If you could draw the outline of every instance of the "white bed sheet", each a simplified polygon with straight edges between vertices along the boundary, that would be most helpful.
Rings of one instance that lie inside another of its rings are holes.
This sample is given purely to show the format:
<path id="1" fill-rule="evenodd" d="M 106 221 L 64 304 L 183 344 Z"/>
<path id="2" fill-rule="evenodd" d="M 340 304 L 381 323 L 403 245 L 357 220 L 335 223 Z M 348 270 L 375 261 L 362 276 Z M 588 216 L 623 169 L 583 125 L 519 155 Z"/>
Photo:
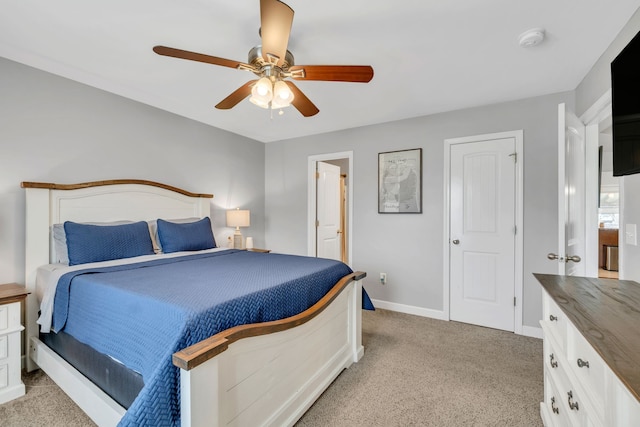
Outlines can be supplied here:
<path id="1" fill-rule="evenodd" d="M 198 253 L 209 253 L 230 250 L 226 248 L 215 248 L 199 251 L 187 251 L 164 254 L 164 253 L 114 260 L 83 264 L 71 266 L 64 264 L 49 264 L 41 266 L 37 270 L 36 283 L 36 295 L 40 304 L 40 315 L 37 322 L 40 326 L 41 333 L 49 333 L 51 329 L 55 292 L 59 280 L 65 273 L 88 268 L 114 266 L 149 261 L 161 258 L 170 258 Z"/>

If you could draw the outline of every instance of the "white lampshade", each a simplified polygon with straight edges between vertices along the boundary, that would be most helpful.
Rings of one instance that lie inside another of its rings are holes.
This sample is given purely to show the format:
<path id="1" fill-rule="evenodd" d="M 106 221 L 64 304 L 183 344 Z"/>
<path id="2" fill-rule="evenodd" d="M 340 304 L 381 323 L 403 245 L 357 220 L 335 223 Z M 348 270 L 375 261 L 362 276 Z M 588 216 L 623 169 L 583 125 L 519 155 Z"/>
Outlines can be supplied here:
<path id="1" fill-rule="evenodd" d="M 256 83 L 251 90 L 251 94 L 250 101 L 256 105 L 263 108 L 268 108 L 273 96 L 273 86 L 271 80 L 267 77 L 261 77 Z"/>
<path id="2" fill-rule="evenodd" d="M 226 222 L 228 227 L 246 227 L 250 226 L 250 210 L 243 210 L 237 209 L 235 210 L 228 210 L 226 213 Z"/>
<path id="3" fill-rule="evenodd" d="M 272 104 L 272 108 L 282 108 L 290 106 L 294 98 L 294 94 L 293 93 L 285 82 L 279 79 L 274 85 Z"/>
<path id="4" fill-rule="evenodd" d="M 233 248 L 238 249 L 242 249 L 243 247 L 242 241 L 243 241 L 242 235 L 240 231 L 240 227 L 246 227 L 250 226 L 250 210 L 243 210 L 237 209 L 235 210 L 228 210 L 226 213 L 226 220 L 227 226 L 236 228 L 233 238 Z"/>

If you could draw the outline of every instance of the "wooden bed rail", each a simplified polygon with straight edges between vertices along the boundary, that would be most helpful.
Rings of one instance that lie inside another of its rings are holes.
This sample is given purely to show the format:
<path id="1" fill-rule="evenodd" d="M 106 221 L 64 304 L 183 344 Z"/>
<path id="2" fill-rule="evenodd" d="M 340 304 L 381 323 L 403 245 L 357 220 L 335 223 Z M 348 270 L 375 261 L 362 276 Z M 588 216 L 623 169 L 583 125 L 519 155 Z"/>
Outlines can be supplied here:
<path id="1" fill-rule="evenodd" d="M 135 179 L 120 179 L 116 180 L 108 180 L 71 184 L 61 184 L 37 182 L 21 182 L 21 188 L 38 188 L 58 190 L 72 190 L 92 187 L 96 187 L 110 185 L 115 185 L 132 184 L 152 186 L 172 191 L 190 197 L 211 198 L 215 197 L 211 194 L 192 193 L 182 189 L 165 184 L 152 181 Z"/>
<path id="2" fill-rule="evenodd" d="M 290 329 L 305 323 L 317 316 L 353 281 L 358 281 L 366 277 L 366 273 L 358 271 L 343 277 L 326 295 L 310 308 L 297 315 L 284 319 L 274 321 L 241 325 L 230 328 L 173 354 L 172 360 L 174 365 L 184 370 L 190 370 L 223 352 L 234 342 L 244 338 L 263 335 Z"/>

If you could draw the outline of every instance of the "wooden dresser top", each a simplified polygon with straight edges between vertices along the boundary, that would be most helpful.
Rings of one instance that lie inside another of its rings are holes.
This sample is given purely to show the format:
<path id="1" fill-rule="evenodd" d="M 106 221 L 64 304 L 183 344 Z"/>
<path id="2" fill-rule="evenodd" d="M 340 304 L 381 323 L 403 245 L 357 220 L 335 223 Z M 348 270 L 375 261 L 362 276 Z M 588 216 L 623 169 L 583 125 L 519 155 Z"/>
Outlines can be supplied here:
<path id="1" fill-rule="evenodd" d="M 0 304 L 6 304 L 14 302 L 21 301 L 30 293 L 25 287 L 14 283 L 9 283 L 7 284 L 0 284 Z"/>
<path id="2" fill-rule="evenodd" d="M 538 274 L 533 274 L 551 297 L 563 311 L 571 322 L 598 353 L 609 367 L 636 398 L 640 401 L 640 284 L 633 281 Z"/>

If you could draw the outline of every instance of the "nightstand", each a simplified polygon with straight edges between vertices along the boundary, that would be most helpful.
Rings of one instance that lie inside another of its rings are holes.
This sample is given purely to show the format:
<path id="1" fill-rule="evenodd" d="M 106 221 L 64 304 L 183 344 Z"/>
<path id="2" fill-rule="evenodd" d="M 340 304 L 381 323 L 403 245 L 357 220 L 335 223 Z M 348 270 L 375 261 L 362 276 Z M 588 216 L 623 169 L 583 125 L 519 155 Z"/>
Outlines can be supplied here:
<path id="1" fill-rule="evenodd" d="M 25 394 L 25 387 L 21 379 L 21 333 L 24 328 L 21 323 L 21 303 L 29 293 L 24 287 L 17 284 L 4 284 L 0 286 L 0 404 L 10 401 Z"/>
<path id="2" fill-rule="evenodd" d="M 249 251 L 263 253 L 269 253 L 272 251 L 268 249 L 251 248 L 246 250 Z"/>

